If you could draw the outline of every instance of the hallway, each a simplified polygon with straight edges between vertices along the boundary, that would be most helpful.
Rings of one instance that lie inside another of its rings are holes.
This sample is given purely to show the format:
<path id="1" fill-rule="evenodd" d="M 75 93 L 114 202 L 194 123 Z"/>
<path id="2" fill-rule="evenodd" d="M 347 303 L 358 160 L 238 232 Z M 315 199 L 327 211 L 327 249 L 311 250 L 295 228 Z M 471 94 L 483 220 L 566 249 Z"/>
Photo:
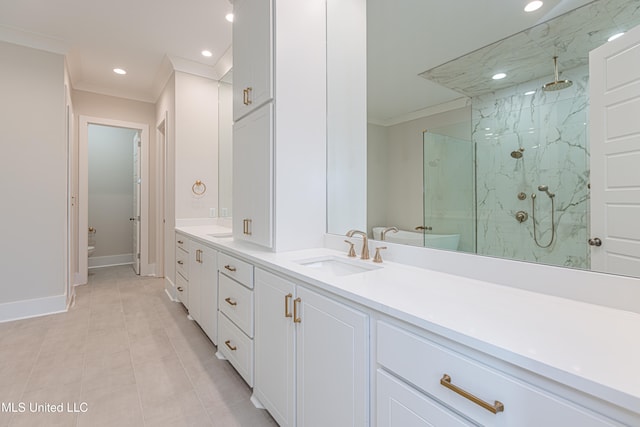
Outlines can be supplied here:
<path id="1" fill-rule="evenodd" d="M 252 426 L 273 426 L 277 425 L 266 411 L 255 409 L 250 402 L 251 390 L 229 364 L 215 357 L 215 347 L 195 323 L 187 319 L 184 307 L 169 300 L 164 291 L 163 279 L 136 276 L 130 265 L 90 270 L 88 285 L 77 287 L 76 305 L 66 313 L 0 324 L 0 401 L 3 405 L 0 415 L 0 426 Z M 52 406 L 61 404 L 65 407 L 62 413 L 54 413 Z"/>

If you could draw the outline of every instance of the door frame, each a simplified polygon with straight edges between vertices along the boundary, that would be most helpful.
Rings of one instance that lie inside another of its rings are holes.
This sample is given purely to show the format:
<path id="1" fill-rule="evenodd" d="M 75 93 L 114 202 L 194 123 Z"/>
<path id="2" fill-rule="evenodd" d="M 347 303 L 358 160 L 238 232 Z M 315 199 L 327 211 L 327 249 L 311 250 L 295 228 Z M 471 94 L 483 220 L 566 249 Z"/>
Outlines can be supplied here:
<path id="1" fill-rule="evenodd" d="M 80 115 L 79 120 L 79 153 L 78 157 L 79 173 L 79 193 L 78 197 L 79 211 L 78 255 L 79 255 L 77 284 L 86 284 L 88 279 L 88 128 L 90 124 L 139 130 L 141 142 L 141 191 L 140 200 L 141 206 L 140 231 L 140 275 L 148 275 L 153 274 L 152 267 L 148 261 L 149 250 L 148 246 L 149 238 L 149 126 L 147 124 Z"/>
<path id="2" fill-rule="evenodd" d="M 165 231 L 166 217 L 165 200 L 167 200 L 166 193 L 167 183 L 166 185 L 167 137 L 168 114 L 165 112 L 161 121 L 157 124 L 156 129 L 156 189 L 156 252 L 155 273 L 157 277 L 165 277 L 165 236 L 168 235 Z"/>

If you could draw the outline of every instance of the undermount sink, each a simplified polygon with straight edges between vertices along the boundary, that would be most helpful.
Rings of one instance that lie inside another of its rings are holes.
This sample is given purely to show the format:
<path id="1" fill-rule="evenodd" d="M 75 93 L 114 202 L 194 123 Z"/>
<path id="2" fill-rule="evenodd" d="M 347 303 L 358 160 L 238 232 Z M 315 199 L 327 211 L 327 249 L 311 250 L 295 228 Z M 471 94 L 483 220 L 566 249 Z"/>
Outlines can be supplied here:
<path id="1" fill-rule="evenodd" d="M 368 264 L 364 264 L 363 262 L 347 260 L 333 256 L 327 256 L 323 257 L 293 261 L 306 267 L 335 276 L 343 276 L 361 273 L 381 268 L 380 266 Z"/>
<path id="2" fill-rule="evenodd" d="M 232 232 L 219 232 L 221 233 L 217 233 L 207 234 L 207 236 L 208 236 L 216 238 L 225 238 L 232 237 Z"/>

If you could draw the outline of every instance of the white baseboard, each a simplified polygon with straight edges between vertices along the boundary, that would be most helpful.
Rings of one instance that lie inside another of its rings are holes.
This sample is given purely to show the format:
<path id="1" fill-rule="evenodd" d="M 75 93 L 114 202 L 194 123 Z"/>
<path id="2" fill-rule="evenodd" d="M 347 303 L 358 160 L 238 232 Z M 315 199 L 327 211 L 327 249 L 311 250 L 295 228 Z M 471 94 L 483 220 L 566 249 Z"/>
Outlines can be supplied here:
<path id="1" fill-rule="evenodd" d="M 27 300 L 18 301 L 0 304 L 0 323 L 9 321 L 29 318 L 64 312 L 67 312 L 67 305 L 66 296 L 65 294 L 50 297 Z"/>
<path id="2" fill-rule="evenodd" d="M 125 254 L 106 256 L 102 256 L 92 257 L 88 258 L 88 265 L 89 269 L 103 267 L 120 265 L 133 264 L 134 259 L 133 254 Z"/>

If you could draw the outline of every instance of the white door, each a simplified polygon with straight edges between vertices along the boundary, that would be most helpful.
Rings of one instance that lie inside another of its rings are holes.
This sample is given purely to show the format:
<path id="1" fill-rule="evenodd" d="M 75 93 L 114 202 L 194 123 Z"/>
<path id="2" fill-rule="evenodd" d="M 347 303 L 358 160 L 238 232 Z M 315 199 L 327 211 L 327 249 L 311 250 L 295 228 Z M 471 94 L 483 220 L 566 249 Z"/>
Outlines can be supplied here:
<path id="1" fill-rule="evenodd" d="M 637 221 L 640 215 L 640 26 L 616 40 L 608 43 L 590 53 L 590 91 L 591 195 L 591 269 L 599 271 L 628 275 L 637 275 L 640 270 L 640 227 Z"/>
<path id="2" fill-rule="evenodd" d="M 133 225 L 133 264 L 136 274 L 140 275 L 140 229 L 141 207 L 140 199 L 141 191 L 141 177 L 140 168 L 141 164 L 140 160 L 141 142 L 139 131 L 134 137 L 133 146 L 133 215 L 132 219 Z"/>

